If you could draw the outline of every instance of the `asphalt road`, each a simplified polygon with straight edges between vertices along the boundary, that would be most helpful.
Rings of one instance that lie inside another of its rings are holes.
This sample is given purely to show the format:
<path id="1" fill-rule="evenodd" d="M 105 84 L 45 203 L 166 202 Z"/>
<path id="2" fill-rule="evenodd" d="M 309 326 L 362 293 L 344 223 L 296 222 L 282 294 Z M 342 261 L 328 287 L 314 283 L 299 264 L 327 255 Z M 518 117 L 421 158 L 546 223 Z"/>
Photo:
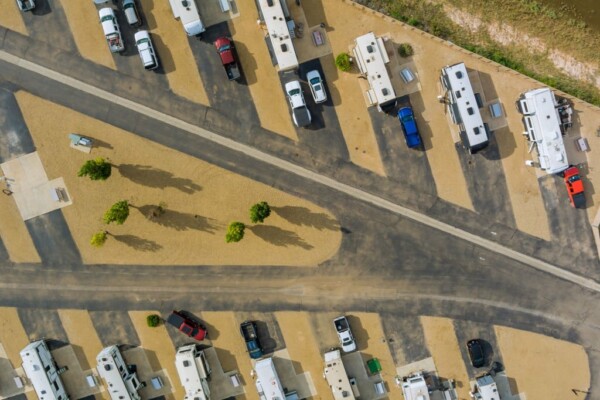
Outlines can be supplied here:
<path id="1" fill-rule="evenodd" d="M 600 335 L 600 311 L 595 307 L 599 293 L 545 272 L 530 267 L 461 237 L 460 231 L 450 234 L 369 201 L 356 195 L 368 177 L 341 165 L 340 182 L 354 177 L 354 190 L 342 191 L 240 153 L 217 143 L 132 111 L 121 104 L 113 104 L 2 61 L 0 73 L 8 93 L 22 88 L 171 147 L 317 203 L 333 212 L 343 228 L 344 238 L 338 255 L 314 268 L 299 268 L 235 266 L 225 268 L 217 266 L 178 267 L 82 265 L 72 240 L 48 229 L 48 224 L 61 227 L 61 215 L 49 215 L 49 220 L 30 223 L 28 227 L 42 255 L 43 265 L 15 265 L 4 261 L 0 266 L 0 305 L 24 308 L 85 308 L 101 313 L 110 310 L 188 308 L 192 309 L 266 311 L 284 310 L 372 311 L 413 321 L 418 315 L 434 315 L 489 324 L 499 324 L 549 335 L 582 344 L 587 349 L 592 371 L 592 394 L 597 391 L 600 364 L 597 339 Z M 408 194 L 395 200 L 429 202 L 427 209 L 432 216 L 453 210 L 462 222 L 458 226 L 477 232 L 478 219 L 417 193 L 415 199 Z M 195 107 L 192 123 L 225 127 L 217 111 Z M 190 106 L 180 102 L 167 108 L 168 97 L 157 96 L 154 109 L 164 105 L 171 115 L 183 114 Z M 31 143 L 26 130 L 15 113 L 14 130 L 21 143 Z M 0 154 L 8 158 L 13 140 L 1 139 Z M 130 98 L 143 98 L 145 91 L 133 81 Z M 271 148 L 282 153 L 289 151 L 285 142 L 274 142 Z M 36 312 L 22 311 L 22 319 L 37 320 Z M 532 240 L 515 246 L 519 249 L 540 244 Z M 383 192 L 380 204 L 398 192 Z M 312 153 L 296 148 L 299 160 Z M 63 258 L 55 255 L 56 246 L 65 251 Z M 59 339 L 65 335 L 55 326 L 54 332 Z M 93 84 L 101 75 L 88 78 Z M 10 103 L 10 96 L 5 94 L 5 105 Z M 239 127 L 246 138 L 246 127 Z M 581 255 L 582 264 L 590 261 Z M 372 185 L 382 183 L 374 179 Z"/>

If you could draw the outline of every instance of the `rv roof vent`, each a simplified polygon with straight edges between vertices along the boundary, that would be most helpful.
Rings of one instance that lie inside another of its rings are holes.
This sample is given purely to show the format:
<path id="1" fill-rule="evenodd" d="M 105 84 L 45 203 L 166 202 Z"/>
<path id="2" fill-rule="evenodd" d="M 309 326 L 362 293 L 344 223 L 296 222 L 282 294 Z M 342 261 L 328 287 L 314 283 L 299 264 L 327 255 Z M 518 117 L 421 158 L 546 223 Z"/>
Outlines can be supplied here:
<path id="1" fill-rule="evenodd" d="M 460 71 L 456 71 L 456 77 L 459 79 L 461 79 L 463 76 L 462 72 Z"/>
<path id="2" fill-rule="evenodd" d="M 388 95 L 389 93 L 389 92 L 387 88 L 383 88 L 382 91 L 383 95 Z"/>
<path id="3" fill-rule="evenodd" d="M 368 45 L 367 48 L 368 53 L 373 53 L 374 51 L 374 49 L 372 45 Z"/>
<path id="4" fill-rule="evenodd" d="M 283 52 L 287 52 L 288 49 L 286 44 L 281 44 L 281 49 Z"/>
<path id="5" fill-rule="evenodd" d="M 273 0 L 267 0 L 267 4 L 270 8 L 271 7 L 275 4 L 273 4 Z"/>

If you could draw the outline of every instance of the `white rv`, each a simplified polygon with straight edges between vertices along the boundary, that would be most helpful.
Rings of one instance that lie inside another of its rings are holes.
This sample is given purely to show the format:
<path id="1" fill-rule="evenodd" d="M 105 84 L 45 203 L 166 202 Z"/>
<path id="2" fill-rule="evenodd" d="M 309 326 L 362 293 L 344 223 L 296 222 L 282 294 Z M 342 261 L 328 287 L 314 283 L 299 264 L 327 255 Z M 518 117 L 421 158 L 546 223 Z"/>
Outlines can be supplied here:
<path id="1" fill-rule="evenodd" d="M 44 340 L 38 340 L 27 345 L 20 353 L 21 358 L 23 362 L 22 367 L 34 388 L 39 400 L 68 400 L 69 398 L 66 392 L 51 354 Z"/>
<path id="2" fill-rule="evenodd" d="M 117 22 L 113 9 L 109 7 L 99 9 L 99 14 L 100 20 L 105 37 L 109 48 L 112 53 L 120 52 L 124 50 L 124 44 L 118 23 Z"/>
<path id="3" fill-rule="evenodd" d="M 203 351 L 199 350 L 196 344 L 191 344 L 180 347 L 177 351 L 175 363 L 181 383 L 185 390 L 185 400 L 210 400 L 210 392 L 207 381 L 210 375 L 211 370 Z"/>
<path id="4" fill-rule="evenodd" d="M 142 384 L 138 378 L 136 373 L 129 370 L 117 346 L 113 345 L 103 349 L 98 355 L 96 360 L 98 373 L 106 382 L 108 391 L 112 400 L 141 400 L 138 390 L 142 388 Z"/>
<path id="5" fill-rule="evenodd" d="M 175 19 L 179 18 L 188 36 L 196 36 L 201 34 L 205 29 L 200 17 L 195 0 L 169 0 Z"/>

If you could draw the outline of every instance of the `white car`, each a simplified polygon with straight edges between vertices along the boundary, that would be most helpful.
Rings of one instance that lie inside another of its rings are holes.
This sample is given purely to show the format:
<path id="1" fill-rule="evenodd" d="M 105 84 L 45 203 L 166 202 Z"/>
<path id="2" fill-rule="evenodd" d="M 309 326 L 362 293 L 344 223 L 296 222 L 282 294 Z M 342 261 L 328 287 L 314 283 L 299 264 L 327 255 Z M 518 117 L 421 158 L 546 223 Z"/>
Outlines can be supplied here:
<path id="1" fill-rule="evenodd" d="M 313 98 L 314 98 L 315 103 L 324 103 L 327 99 L 327 95 L 325 89 L 324 84 L 321 78 L 321 76 L 318 70 L 312 70 L 307 73 L 307 80 L 309 84 Z"/>
<path id="2" fill-rule="evenodd" d="M 159 65 L 153 45 L 149 34 L 147 30 L 143 30 L 135 33 L 134 37 L 137 49 L 145 69 L 148 70 L 156 69 Z"/>
<path id="3" fill-rule="evenodd" d="M 35 1 L 33 0 L 16 0 L 16 2 L 18 6 L 21 11 L 30 11 L 34 9 L 35 7 Z"/>
<path id="4" fill-rule="evenodd" d="M 297 81 L 292 81 L 285 84 L 285 90 L 292 109 L 292 114 L 293 120 L 296 126 L 300 127 L 304 127 L 310 125 L 311 121 L 311 116 L 310 112 L 307 107 L 306 104 L 301 87 L 300 82 L 296 80 Z"/>
<path id="5" fill-rule="evenodd" d="M 351 352 L 356 350 L 356 343 L 353 337 L 348 320 L 345 316 L 341 316 L 333 320 L 335 328 L 337 332 L 340 343 L 344 352 Z"/>

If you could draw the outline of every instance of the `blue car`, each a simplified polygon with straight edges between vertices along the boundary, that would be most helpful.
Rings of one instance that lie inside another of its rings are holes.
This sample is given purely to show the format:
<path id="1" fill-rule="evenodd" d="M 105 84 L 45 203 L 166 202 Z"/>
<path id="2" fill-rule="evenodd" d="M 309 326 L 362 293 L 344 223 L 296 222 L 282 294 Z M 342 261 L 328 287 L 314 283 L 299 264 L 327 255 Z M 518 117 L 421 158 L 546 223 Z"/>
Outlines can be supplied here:
<path id="1" fill-rule="evenodd" d="M 409 148 L 413 148 L 418 147 L 422 145 L 421 137 L 420 137 L 412 109 L 409 107 L 406 107 L 399 109 L 397 115 L 402 127 L 405 138 L 406 143 Z"/>

